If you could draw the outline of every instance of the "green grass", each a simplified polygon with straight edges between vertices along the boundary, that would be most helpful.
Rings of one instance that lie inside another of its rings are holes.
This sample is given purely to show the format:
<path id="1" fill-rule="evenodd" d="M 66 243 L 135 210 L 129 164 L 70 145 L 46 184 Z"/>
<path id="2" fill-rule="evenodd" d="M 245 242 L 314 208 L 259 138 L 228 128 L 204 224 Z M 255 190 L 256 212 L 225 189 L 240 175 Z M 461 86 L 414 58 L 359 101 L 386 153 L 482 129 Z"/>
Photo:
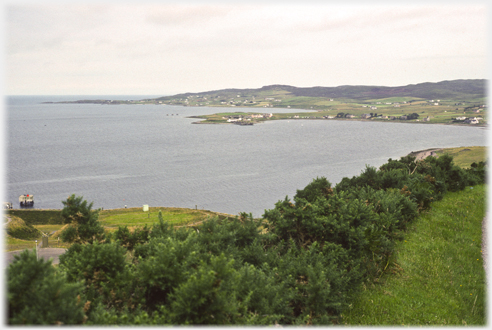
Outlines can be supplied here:
<path id="1" fill-rule="evenodd" d="M 35 240 L 23 240 L 11 237 L 12 236 L 7 236 L 5 241 L 4 242 L 4 251 L 8 252 L 11 251 L 21 250 L 28 249 L 34 249 L 35 247 Z M 39 239 L 38 242 L 39 244 Z"/>
<path id="2" fill-rule="evenodd" d="M 154 223 L 158 223 L 158 214 L 161 210 L 163 219 L 176 226 L 185 225 L 206 220 L 219 215 L 218 213 L 205 210 L 198 210 L 182 208 L 150 207 L 149 212 L 145 212 L 140 208 L 117 209 L 111 210 L 104 210 L 99 213 L 99 220 L 105 228 L 116 228 L 119 226 L 124 226 L 133 227 L 137 226 L 142 227 L 146 225 L 150 226 Z"/>
<path id="3" fill-rule="evenodd" d="M 35 225 L 38 224 L 63 224 L 63 219 L 61 216 L 61 210 L 50 210 L 28 209 L 14 209 L 12 210 L 7 210 L 6 212 L 7 214 L 16 216 L 23 219 L 27 224 Z"/>
<path id="4" fill-rule="evenodd" d="M 485 215 L 486 195 L 486 185 L 467 187 L 463 192 L 449 193 L 442 200 L 433 204 L 431 210 L 421 216 L 408 229 L 405 240 L 398 242 L 396 259 L 380 283 L 366 283 L 362 292 L 356 299 L 351 309 L 343 314 L 340 323 L 348 325 L 406 325 L 415 326 L 438 325 L 485 325 L 486 310 L 485 303 L 486 287 L 481 250 L 482 234 L 482 222 Z"/>
<path id="5" fill-rule="evenodd" d="M 3 247 L 5 252 L 21 250 L 28 249 L 34 249 L 36 244 L 35 240 L 23 240 L 11 237 L 12 236 L 7 236 L 4 242 L 5 246 Z M 59 241 L 55 238 L 49 237 L 48 243 L 50 248 L 69 248 L 71 244 Z M 41 237 L 37 239 L 39 244 L 41 240 Z"/>
<path id="6" fill-rule="evenodd" d="M 375 104 L 375 102 L 361 102 L 353 100 L 344 101 L 339 99 L 329 102 L 329 98 L 311 97 L 291 97 L 283 97 L 281 102 L 265 101 L 258 101 L 254 106 L 248 105 L 246 107 L 261 107 L 265 104 L 272 104 L 274 108 L 286 108 L 289 106 L 294 109 L 304 109 L 313 111 L 298 114 L 303 116 L 322 117 L 328 115 L 335 115 L 340 112 L 354 114 L 359 121 L 362 114 L 371 112 L 390 117 L 394 116 L 398 118 L 403 115 L 408 115 L 416 112 L 420 117 L 416 120 L 396 120 L 407 123 L 417 123 L 434 124 L 451 124 L 454 118 L 462 116 L 471 117 L 480 117 L 484 118 L 478 126 L 484 126 L 487 119 L 486 110 L 479 114 L 475 113 L 470 110 L 465 111 L 465 107 L 469 106 L 474 104 L 467 103 L 467 105 L 455 105 L 456 101 L 442 100 L 437 106 L 425 101 L 418 101 L 414 98 L 406 97 L 394 97 L 381 100 L 382 104 Z M 221 114 L 199 116 L 207 120 L 200 123 L 226 123 Z M 279 113 L 267 120 L 289 119 L 295 114 L 289 113 Z M 400 107 L 394 107 L 393 103 L 387 106 L 386 102 L 396 102 L 401 102 Z M 401 103 L 405 100 L 411 99 L 415 101 L 408 103 Z M 377 106 L 377 110 L 371 110 L 369 105 Z M 426 117 L 430 117 L 430 121 L 426 122 L 421 121 Z M 268 112 L 268 107 L 260 112 Z M 209 106 L 217 106 L 214 103 Z M 368 120 L 379 120 L 373 118 Z M 386 119 L 382 121 L 392 121 Z M 241 106 L 235 108 L 241 109 Z M 366 107 L 362 107 L 363 103 Z"/>
<path id="7" fill-rule="evenodd" d="M 473 162 L 477 163 L 481 161 L 486 161 L 487 157 L 487 148 L 482 146 L 475 146 L 469 147 L 448 148 L 435 152 L 439 155 L 447 153 L 453 157 L 453 162 L 458 166 L 465 168 L 470 168 L 470 166 Z"/>
<path id="8" fill-rule="evenodd" d="M 57 231 L 61 229 L 64 225 L 62 224 L 49 224 L 47 225 L 34 225 L 33 227 L 39 230 L 44 233 L 49 234 L 55 231 Z"/>
<path id="9" fill-rule="evenodd" d="M 5 225 L 7 234 L 17 239 L 32 240 L 42 237 L 42 233 L 31 225 L 27 224 L 24 220 L 19 217 L 11 215 L 11 221 Z"/>

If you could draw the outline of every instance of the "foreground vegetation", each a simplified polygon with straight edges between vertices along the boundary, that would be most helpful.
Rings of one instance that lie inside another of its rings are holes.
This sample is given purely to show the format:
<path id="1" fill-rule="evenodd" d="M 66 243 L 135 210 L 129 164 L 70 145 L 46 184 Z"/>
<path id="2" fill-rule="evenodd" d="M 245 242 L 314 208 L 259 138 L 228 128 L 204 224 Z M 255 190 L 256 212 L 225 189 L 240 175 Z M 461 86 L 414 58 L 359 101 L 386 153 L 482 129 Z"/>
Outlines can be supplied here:
<path id="1" fill-rule="evenodd" d="M 347 311 L 343 313 L 341 323 L 349 325 L 461 325 L 485 325 L 486 316 L 485 311 L 486 281 L 481 250 L 482 238 L 482 222 L 485 216 L 486 192 L 484 185 L 478 185 L 459 192 L 448 193 L 441 201 L 433 203 L 432 209 L 423 213 L 416 222 L 410 225 L 403 241 L 397 242 L 395 250 L 399 253 L 388 267 L 391 275 L 381 278 L 377 283 L 366 283 L 362 291 Z"/>
<path id="2" fill-rule="evenodd" d="M 60 265 L 54 269 L 50 261 L 36 260 L 35 254 L 26 250 L 8 267 L 8 324 L 72 324 L 105 325 L 166 324 L 309 325 L 343 324 L 350 309 L 367 288 L 394 271 L 396 265 L 409 270 L 411 265 L 399 260 L 397 247 L 410 237 L 419 215 L 427 212 L 449 192 L 456 192 L 485 183 L 485 163 L 474 163 L 468 170 L 456 166 L 448 154 L 438 158 L 428 157 L 423 162 L 409 156 L 389 161 L 378 169 L 369 166 L 358 176 L 344 179 L 334 187 L 324 178 L 318 178 L 296 193 L 292 201 L 287 197 L 257 220 L 245 213 L 235 218 L 214 218 L 197 225 L 174 228 L 159 211 L 155 224 L 130 230 L 125 225 L 112 232 L 105 232 L 98 220 L 99 212 L 80 197 L 73 195 L 66 200 L 61 215 L 66 226 L 61 235 L 64 241 L 73 243 L 67 252 L 60 256 Z M 468 273 L 474 269 L 468 259 L 460 268 L 447 270 L 471 295 L 483 296 L 483 275 Z M 467 224 L 457 208 L 449 217 L 456 226 L 446 225 L 453 231 L 458 225 L 460 232 L 444 234 L 459 244 L 468 244 Z M 432 276 L 443 273 L 437 264 L 441 259 L 448 263 L 452 254 L 441 243 L 438 247 L 439 256 L 427 268 Z M 467 322 L 482 324 L 483 302 L 476 299 L 472 310 L 479 318 L 460 317 Z M 476 252 L 462 249 L 465 258 L 476 257 Z M 426 302 L 426 297 L 414 296 L 417 304 Z M 424 248 L 430 248 L 431 241 L 419 242 Z M 424 276 L 426 283 L 433 284 L 432 279 Z M 438 299 L 444 295 L 437 290 Z"/>

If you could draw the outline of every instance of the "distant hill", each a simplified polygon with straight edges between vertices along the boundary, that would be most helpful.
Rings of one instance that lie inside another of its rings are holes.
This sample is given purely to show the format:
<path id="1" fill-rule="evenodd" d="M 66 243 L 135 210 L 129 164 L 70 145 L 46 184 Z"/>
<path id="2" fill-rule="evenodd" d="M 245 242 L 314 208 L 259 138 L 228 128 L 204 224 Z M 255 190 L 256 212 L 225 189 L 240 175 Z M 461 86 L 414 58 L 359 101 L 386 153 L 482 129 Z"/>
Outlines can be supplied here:
<path id="1" fill-rule="evenodd" d="M 202 97 L 220 95 L 225 97 L 235 94 L 240 94 L 243 96 L 263 96 L 269 94 L 276 94 L 281 93 L 289 95 L 293 97 L 321 97 L 342 99 L 363 100 L 379 99 L 393 97 L 412 97 L 422 99 L 437 99 L 456 100 L 477 99 L 486 97 L 487 87 L 487 80 L 483 79 L 471 79 L 465 80 L 459 80 L 445 81 L 434 83 L 427 82 L 423 83 L 396 87 L 347 85 L 335 87 L 298 87 L 286 85 L 272 85 L 266 86 L 256 89 L 226 89 L 196 93 L 186 93 L 158 98 L 158 102 L 178 98 L 185 98 L 191 96 L 198 96 Z"/>

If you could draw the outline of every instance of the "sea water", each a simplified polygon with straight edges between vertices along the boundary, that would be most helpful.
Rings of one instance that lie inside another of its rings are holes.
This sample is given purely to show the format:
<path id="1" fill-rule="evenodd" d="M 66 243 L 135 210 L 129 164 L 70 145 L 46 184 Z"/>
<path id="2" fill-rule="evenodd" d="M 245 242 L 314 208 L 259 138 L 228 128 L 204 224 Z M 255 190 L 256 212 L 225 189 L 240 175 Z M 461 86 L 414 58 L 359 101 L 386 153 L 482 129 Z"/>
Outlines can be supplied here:
<path id="1" fill-rule="evenodd" d="M 317 177 L 325 177 L 334 185 L 343 178 L 357 175 L 368 166 L 378 167 L 390 158 L 397 159 L 413 151 L 432 148 L 486 145 L 486 129 L 476 127 L 345 120 L 291 120 L 270 121 L 252 126 L 224 125 L 195 125 L 196 119 L 186 117 L 228 111 L 281 112 L 299 112 L 294 109 L 261 109 L 191 107 L 155 105 L 46 104 L 41 102 L 86 99 L 145 99 L 153 96 L 42 96 L 12 96 L 6 99 L 6 151 L 5 164 L 6 170 L 4 198 L 18 208 L 18 196 L 24 194 L 34 194 L 35 208 L 63 208 L 62 201 L 72 194 L 82 196 L 97 208 L 109 209 L 126 207 L 158 206 L 196 208 L 232 214 L 247 212 L 258 218 L 267 209 L 274 208 L 276 202 L 295 195 L 297 189 L 302 189 Z"/>

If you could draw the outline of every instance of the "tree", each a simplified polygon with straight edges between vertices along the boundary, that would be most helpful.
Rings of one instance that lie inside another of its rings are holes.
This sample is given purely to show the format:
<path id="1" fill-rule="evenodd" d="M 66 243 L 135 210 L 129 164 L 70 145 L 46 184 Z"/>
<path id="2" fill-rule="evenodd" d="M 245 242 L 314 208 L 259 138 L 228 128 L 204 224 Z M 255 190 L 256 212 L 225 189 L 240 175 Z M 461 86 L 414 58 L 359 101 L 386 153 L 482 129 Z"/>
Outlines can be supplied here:
<path id="1" fill-rule="evenodd" d="M 83 200 L 83 196 L 76 196 L 73 194 L 68 197 L 66 201 L 62 201 L 64 207 L 61 213 L 65 223 L 70 225 L 61 233 L 61 237 L 64 242 L 71 242 L 82 243 L 86 242 L 91 243 L 95 241 L 101 241 L 104 237 L 104 229 L 98 221 L 99 210 L 92 210 L 93 203 L 88 204 L 86 200 Z"/>
<path id="2" fill-rule="evenodd" d="M 55 270 L 50 261 L 38 260 L 34 251 L 25 250 L 19 256 L 15 256 L 15 260 L 8 268 L 8 312 L 9 324 L 41 324 L 45 325 L 80 324 L 85 320 L 84 310 L 85 306 L 80 297 L 82 286 L 80 282 L 69 284 L 64 274 Z"/>

